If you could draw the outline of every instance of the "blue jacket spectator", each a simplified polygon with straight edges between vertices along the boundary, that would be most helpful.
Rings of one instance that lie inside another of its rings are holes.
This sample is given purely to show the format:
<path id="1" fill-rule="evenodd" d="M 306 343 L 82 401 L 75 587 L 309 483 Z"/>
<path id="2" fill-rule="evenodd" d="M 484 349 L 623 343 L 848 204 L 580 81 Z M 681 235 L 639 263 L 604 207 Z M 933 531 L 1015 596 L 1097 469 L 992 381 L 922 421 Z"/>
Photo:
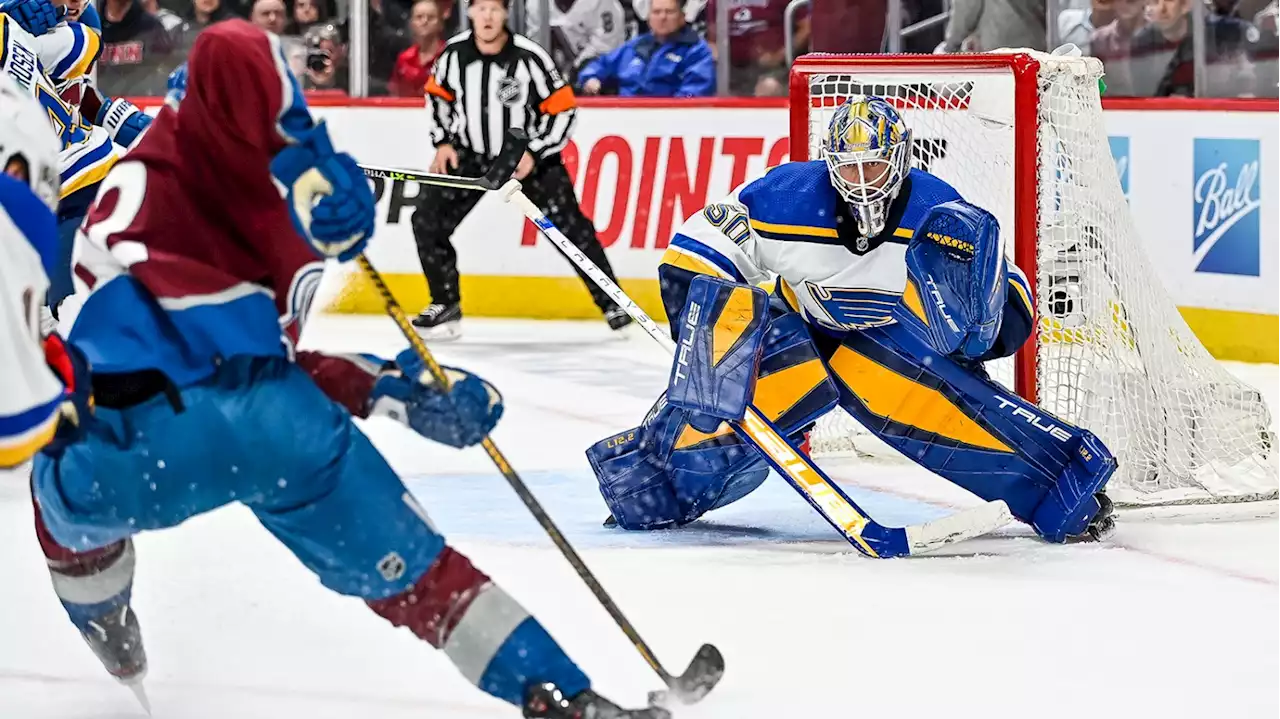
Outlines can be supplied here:
<path id="1" fill-rule="evenodd" d="M 662 97 L 693 97 L 714 95 L 716 88 L 715 64 L 710 47 L 692 29 L 685 26 L 685 18 L 678 0 L 654 0 L 649 13 L 650 32 L 637 36 L 613 51 L 589 62 L 579 73 L 578 80 L 583 94 L 594 95 L 606 91 L 623 96 Z"/>

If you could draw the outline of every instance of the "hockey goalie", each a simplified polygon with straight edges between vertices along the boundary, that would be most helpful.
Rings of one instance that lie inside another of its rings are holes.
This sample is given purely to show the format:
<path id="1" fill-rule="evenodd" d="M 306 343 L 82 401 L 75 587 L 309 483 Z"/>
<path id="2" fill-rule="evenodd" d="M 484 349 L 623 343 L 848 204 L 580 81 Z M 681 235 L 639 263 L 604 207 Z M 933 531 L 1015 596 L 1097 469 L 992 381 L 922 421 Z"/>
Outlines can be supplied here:
<path id="1" fill-rule="evenodd" d="M 911 167 L 912 133 L 889 100 L 857 95 L 838 108 L 830 121 L 821 160 L 779 165 L 688 219 L 671 241 L 659 269 L 662 297 L 678 348 L 668 388 L 638 428 L 600 441 L 586 452 L 617 525 L 635 530 L 679 526 L 746 496 L 762 483 L 770 470 L 762 454 L 729 427 L 752 403 L 798 448 L 816 420 L 839 405 L 875 435 L 918 464 L 986 500 L 1004 500 L 1015 515 L 1048 542 L 1102 538 L 1115 526 L 1104 489 L 1117 463 L 1098 437 L 1048 414 L 987 377 L 982 363 L 1014 354 L 1034 332 L 1034 303 L 1024 274 L 1007 259 L 996 218 L 937 177 Z M 772 296 L 758 286 L 777 277 Z"/>

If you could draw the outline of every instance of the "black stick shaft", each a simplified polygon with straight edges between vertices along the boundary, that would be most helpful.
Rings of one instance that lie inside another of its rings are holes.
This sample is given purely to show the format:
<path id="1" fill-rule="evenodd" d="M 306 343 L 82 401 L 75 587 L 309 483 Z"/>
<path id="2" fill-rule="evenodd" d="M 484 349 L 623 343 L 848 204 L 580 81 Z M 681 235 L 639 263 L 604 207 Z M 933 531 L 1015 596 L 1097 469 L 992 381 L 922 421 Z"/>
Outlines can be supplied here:
<path id="1" fill-rule="evenodd" d="M 649 665 L 669 688 L 674 685 L 675 679 L 659 662 L 651 649 L 580 557 L 489 436 L 482 441 L 483 448 L 523 503 L 587 586 L 598 601 L 610 615 Z M 410 344 L 423 360 L 434 379 L 447 391 L 452 386 L 447 376 L 425 343 L 415 330 L 383 279 L 365 255 L 357 256 L 359 266 L 374 285 L 385 304 L 386 310 Z"/>

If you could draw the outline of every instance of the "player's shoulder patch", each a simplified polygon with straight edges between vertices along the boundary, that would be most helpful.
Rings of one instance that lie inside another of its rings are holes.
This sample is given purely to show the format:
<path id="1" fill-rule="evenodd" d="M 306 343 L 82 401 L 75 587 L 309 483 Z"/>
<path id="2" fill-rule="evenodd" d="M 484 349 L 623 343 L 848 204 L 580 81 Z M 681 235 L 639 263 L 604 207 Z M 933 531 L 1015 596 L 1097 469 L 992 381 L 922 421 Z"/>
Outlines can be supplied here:
<path id="1" fill-rule="evenodd" d="M 917 169 L 911 169 L 904 187 L 910 194 L 900 222 L 901 227 L 916 229 L 931 209 L 939 204 L 964 199 L 957 190 L 944 180 L 927 172 Z"/>
<path id="2" fill-rule="evenodd" d="M 839 242 L 836 230 L 836 193 L 830 182 L 825 162 L 820 161 L 786 163 L 773 168 L 764 175 L 743 187 L 739 194 L 739 201 L 748 208 L 752 228 L 758 236 L 769 239 L 830 243 L 834 244 Z"/>

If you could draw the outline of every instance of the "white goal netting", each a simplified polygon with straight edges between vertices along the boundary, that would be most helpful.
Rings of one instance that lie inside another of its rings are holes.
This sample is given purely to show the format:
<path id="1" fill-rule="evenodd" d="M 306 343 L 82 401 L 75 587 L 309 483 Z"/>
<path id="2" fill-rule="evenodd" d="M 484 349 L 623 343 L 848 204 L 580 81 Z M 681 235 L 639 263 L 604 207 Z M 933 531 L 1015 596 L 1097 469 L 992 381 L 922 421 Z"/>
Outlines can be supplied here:
<path id="1" fill-rule="evenodd" d="M 963 58 L 928 56 L 876 60 L 874 56 L 823 57 L 792 70 L 808 89 L 808 98 L 798 97 L 793 81 L 793 135 L 807 124 L 808 138 L 792 137 L 793 147 L 805 142 L 814 160 L 831 112 L 852 93 L 890 97 L 914 132 L 914 165 L 948 180 L 967 199 L 997 216 L 1005 248 L 1034 279 L 1039 323 L 1035 338 L 1022 351 L 1035 353 L 1035 362 L 1015 388 L 1013 359 L 990 363 L 989 374 L 1059 417 L 1095 432 L 1112 450 L 1121 464 L 1109 487 L 1113 500 L 1129 504 L 1237 501 L 1277 496 L 1277 475 L 1271 417 L 1259 392 L 1235 379 L 1207 352 L 1185 323 L 1148 261 L 1121 188 L 1104 129 L 1098 82 L 1103 69 L 1097 60 L 1032 54 L 983 58 L 967 68 Z M 884 458 L 893 454 L 839 409 L 819 423 L 811 439 L 816 455 L 853 452 Z"/>

